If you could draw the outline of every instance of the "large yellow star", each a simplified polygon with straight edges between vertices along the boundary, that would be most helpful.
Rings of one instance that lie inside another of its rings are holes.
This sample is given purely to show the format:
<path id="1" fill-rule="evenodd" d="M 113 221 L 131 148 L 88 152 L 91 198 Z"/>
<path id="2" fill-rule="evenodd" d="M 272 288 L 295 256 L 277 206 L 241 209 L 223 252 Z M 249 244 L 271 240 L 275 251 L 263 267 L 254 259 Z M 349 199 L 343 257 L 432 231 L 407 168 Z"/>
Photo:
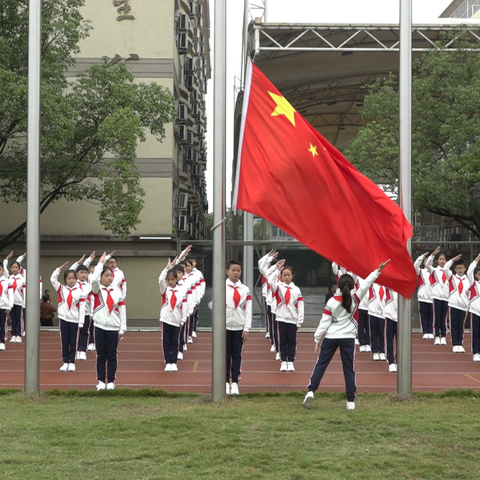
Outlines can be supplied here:
<path id="1" fill-rule="evenodd" d="M 307 150 L 312 153 L 312 157 L 319 156 L 319 154 L 317 152 L 317 148 L 319 148 L 315 145 L 312 145 L 310 142 L 310 148 Z"/>
<path id="2" fill-rule="evenodd" d="M 277 105 L 277 106 L 271 116 L 285 115 L 291 123 L 295 126 L 295 118 L 294 116 L 295 110 L 287 100 L 282 96 L 277 95 L 271 92 L 268 92 Z"/>

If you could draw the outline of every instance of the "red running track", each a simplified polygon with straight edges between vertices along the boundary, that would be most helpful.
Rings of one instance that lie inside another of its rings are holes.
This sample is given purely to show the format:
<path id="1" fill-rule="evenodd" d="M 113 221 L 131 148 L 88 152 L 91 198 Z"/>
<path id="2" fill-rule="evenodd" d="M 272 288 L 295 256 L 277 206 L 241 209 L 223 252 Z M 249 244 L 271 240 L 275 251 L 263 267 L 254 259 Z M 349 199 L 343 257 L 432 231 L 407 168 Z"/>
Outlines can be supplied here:
<path id="1" fill-rule="evenodd" d="M 162 388 L 170 392 L 188 392 L 211 393 L 211 332 L 199 332 L 193 344 L 189 344 L 184 360 L 179 362 L 179 372 L 164 372 L 160 333 L 156 331 L 128 332 L 119 346 L 119 361 L 116 383 L 118 387 L 140 388 L 145 387 Z M 263 333 L 251 333 L 245 346 L 242 378 L 240 384 L 240 393 L 255 392 L 305 390 L 317 357 L 314 352 L 313 333 L 299 333 L 298 338 L 297 359 L 295 363 L 296 373 L 279 372 L 280 362 L 274 360 L 275 354 L 269 352 L 270 345 Z M 422 340 L 421 334 L 414 334 L 412 346 L 413 355 L 412 378 L 413 391 L 441 392 L 451 388 L 480 390 L 480 363 L 473 362 L 471 353 L 460 354 L 452 352 L 452 346 L 434 346 L 432 340 Z M 93 389 L 96 383 L 94 352 L 87 352 L 88 360 L 76 362 L 77 372 L 60 372 L 61 361 L 59 333 L 42 331 L 40 335 L 40 389 L 44 391 L 57 388 L 63 390 L 74 388 L 82 390 Z M 395 393 L 397 386 L 397 374 L 388 372 L 387 362 L 374 362 L 370 353 L 356 353 L 357 388 L 359 393 L 367 391 L 373 393 Z M 7 343 L 5 351 L 0 351 L 0 387 L 24 389 L 25 344 Z M 339 392 L 344 391 L 344 380 L 338 351 L 321 382 L 320 391 Z M 466 334 L 465 349 L 470 352 L 470 337 Z"/>

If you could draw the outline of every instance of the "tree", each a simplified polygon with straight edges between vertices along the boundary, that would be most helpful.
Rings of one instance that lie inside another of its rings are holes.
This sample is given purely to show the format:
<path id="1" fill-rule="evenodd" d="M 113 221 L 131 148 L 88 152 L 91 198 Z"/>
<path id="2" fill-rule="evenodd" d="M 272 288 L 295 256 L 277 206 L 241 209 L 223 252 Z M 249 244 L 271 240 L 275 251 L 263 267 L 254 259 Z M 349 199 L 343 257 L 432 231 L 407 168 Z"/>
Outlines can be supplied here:
<path id="1" fill-rule="evenodd" d="M 455 50 L 438 47 L 423 54 L 420 59 L 414 61 L 414 75 L 412 83 L 412 194 L 415 211 L 425 210 L 436 214 L 454 219 L 480 239 L 480 145 L 476 145 L 480 137 L 480 54 L 474 50 L 480 48 L 478 36 L 474 44 L 465 29 L 461 28 L 450 36 Z M 392 75 L 387 80 L 379 80 L 370 87 L 370 93 L 365 97 L 362 117 L 369 122 L 360 130 L 346 155 L 358 169 L 378 183 L 386 184 L 390 190 L 396 191 L 398 182 L 399 134 L 397 79 Z"/>
<path id="2" fill-rule="evenodd" d="M 145 141 L 147 130 L 160 141 L 165 137 L 165 124 L 175 119 L 174 98 L 167 89 L 156 84 L 133 83 L 134 78 L 123 63 L 111 64 L 107 58 L 78 76 L 73 82 L 67 82 L 64 74 L 67 67 L 73 64 L 73 57 L 78 51 L 78 42 L 88 35 L 89 26 L 78 11 L 85 0 L 44 0 L 42 24 L 41 143 L 41 190 L 40 213 L 53 203 L 61 199 L 72 201 L 86 200 L 98 204 L 99 220 L 105 229 L 124 237 L 138 224 L 144 193 L 140 186 L 140 178 L 136 164 L 136 147 L 139 141 Z M 28 0 L 9 0 L 0 4 L 0 199 L 6 202 L 24 202 L 26 198 L 26 164 L 27 92 Z M 0 251 L 25 233 L 26 221 L 0 240 Z"/>

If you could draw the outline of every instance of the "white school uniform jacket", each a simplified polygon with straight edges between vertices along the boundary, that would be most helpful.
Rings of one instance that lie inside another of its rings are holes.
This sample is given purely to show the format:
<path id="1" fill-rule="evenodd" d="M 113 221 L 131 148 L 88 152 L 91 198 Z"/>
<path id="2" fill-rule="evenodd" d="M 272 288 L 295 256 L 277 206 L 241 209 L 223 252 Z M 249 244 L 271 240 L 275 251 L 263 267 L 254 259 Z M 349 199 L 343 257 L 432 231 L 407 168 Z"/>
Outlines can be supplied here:
<path id="1" fill-rule="evenodd" d="M 92 308 L 93 296 L 91 286 L 91 273 L 86 281 L 76 281 L 82 291 L 85 297 L 85 316 L 91 316 L 92 312 Z M 92 259 L 91 257 L 87 257 L 82 264 L 89 269 Z M 71 265 L 70 269 L 76 271 L 79 266 L 80 265 L 76 262 Z"/>
<path id="2" fill-rule="evenodd" d="M 368 300 L 368 314 L 380 318 L 385 318 L 384 311 L 385 305 L 386 291 L 386 287 L 374 283 L 369 289 L 367 294 Z"/>
<path id="3" fill-rule="evenodd" d="M 85 311 L 85 297 L 81 289 L 76 284 L 72 287 L 60 284 L 58 278 L 61 270 L 58 268 L 54 270 L 50 279 L 53 286 L 58 296 L 58 304 L 57 309 L 59 318 L 67 322 L 76 323 L 81 327 L 84 323 Z"/>
<path id="4" fill-rule="evenodd" d="M 197 304 L 197 294 L 196 290 L 197 284 L 197 279 L 194 273 L 190 272 L 190 273 L 184 275 L 183 279 L 187 292 L 188 315 L 191 315 L 194 311 Z"/>
<path id="5" fill-rule="evenodd" d="M 450 268 L 453 262 L 450 261 L 445 264 L 445 270 L 447 275 L 449 288 L 449 295 L 448 304 L 449 306 L 466 312 L 469 308 L 471 291 L 470 290 L 471 285 L 466 275 L 459 276 L 451 272 Z"/>
<path id="6" fill-rule="evenodd" d="M 430 255 L 427 260 L 426 264 L 426 268 L 428 272 L 432 277 L 430 281 L 432 293 L 432 298 L 445 301 L 448 301 L 449 293 L 449 288 L 447 275 L 445 270 L 446 264 L 443 268 L 439 266 L 433 267 L 434 256 Z"/>
<path id="7" fill-rule="evenodd" d="M 117 267 L 116 268 L 112 270 L 113 276 L 114 277 L 113 284 L 114 285 L 118 287 L 122 293 L 123 298 L 125 299 L 127 294 L 127 283 L 124 274 L 124 272 Z M 111 258 L 110 255 L 106 255 L 105 260 L 106 263 Z M 87 258 L 84 263 L 85 265 L 87 260 Z"/>
<path id="8" fill-rule="evenodd" d="M 174 326 L 181 327 L 186 322 L 188 314 L 188 306 L 186 292 L 184 288 L 178 285 L 174 288 L 169 287 L 166 283 L 166 278 L 168 269 L 164 269 L 161 273 L 158 280 L 160 292 L 162 296 L 162 304 L 160 314 L 160 322 L 166 323 Z M 175 299 L 173 296 L 175 293 Z"/>
<path id="9" fill-rule="evenodd" d="M 278 279 L 281 272 L 276 267 L 268 279 L 268 280 L 272 293 L 273 300 L 276 305 L 276 321 L 280 321 L 286 323 L 295 324 L 298 328 L 302 325 L 304 318 L 304 301 L 300 289 L 292 282 L 288 285 Z M 290 298 L 287 304 L 286 293 L 288 289 L 290 293 Z"/>
<path id="10" fill-rule="evenodd" d="M 100 283 L 101 275 L 103 268 L 103 263 L 99 262 L 96 266 L 92 276 L 93 311 L 92 316 L 95 326 L 108 331 L 118 331 L 121 335 L 125 332 L 127 328 L 125 303 L 122 291 L 112 283 L 111 287 L 105 287 Z M 110 294 L 112 301 L 110 305 L 108 303 L 108 292 Z"/>
<path id="11" fill-rule="evenodd" d="M 398 323 L 398 293 L 390 288 L 386 288 L 386 292 L 384 312 L 385 318 L 393 321 Z"/>
<path id="12" fill-rule="evenodd" d="M 15 275 L 10 275 L 8 282 L 8 287 L 10 291 L 10 309 L 14 306 L 12 305 L 24 306 L 25 279 L 22 274 L 19 273 Z"/>
<path id="13" fill-rule="evenodd" d="M 195 288 L 196 286 L 195 292 L 196 290 L 196 305 L 199 305 L 204 297 L 206 286 L 205 280 L 201 271 L 196 268 L 193 268 L 191 272 L 195 275 L 196 281 Z"/>
<path id="14" fill-rule="evenodd" d="M 266 294 L 265 298 L 267 305 L 272 307 L 273 299 L 271 288 L 268 282 L 268 278 L 273 272 L 276 268 L 276 265 L 272 266 L 271 263 L 274 257 L 267 254 L 259 259 L 258 263 L 259 271 L 262 276 L 262 295 L 264 290 L 263 288 L 264 282 L 263 284 L 263 279 L 265 279 L 265 292 Z"/>
<path id="15" fill-rule="evenodd" d="M 12 291 L 9 288 L 9 280 L 3 274 L 0 278 L 0 309 L 6 310 L 10 310 L 13 305 L 13 298 L 11 298 Z"/>
<path id="16" fill-rule="evenodd" d="M 467 276 L 469 280 L 471 285 L 470 290 L 470 303 L 469 308 L 470 312 L 480 317 L 480 281 L 476 280 L 474 276 L 474 272 L 477 265 L 477 261 L 473 261 L 470 265 L 467 271 Z"/>
<path id="17" fill-rule="evenodd" d="M 249 288 L 240 281 L 235 284 L 228 279 L 226 281 L 226 329 L 233 331 L 243 330 L 244 331 L 249 332 L 252 324 L 252 300 Z M 234 292 L 236 288 L 240 296 L 238 304 L 235 303 L 234 298 Z"/>
<path id="18" fill-rule="evenodd" d="M 345 310 L 342 306 L 342 293 L 338 288 L 333 298 L 329 299 L 325 307 L 322 317 L 314 335 L 315 342 L 319 343 L 324 334 L 326 338 L 336 339 L 347 338 L 355 338 L 358 330 L 358 324 L 354 317 L 356 311 L 361 300 L 381 273 L 375 269 L 352 295 L 352 304 L 350 313 Z"/>
<path id="19" fill-rule="evenodd" d="M 429 273 L 428 268 L 421 268 L 421 265 L 425 257 L 422 255 L 416 259 L 414 263 L 414 267 L 417 275 L 418 281 L 417 294 L 417 298 L 419 302 L 429 303 L 433 303 L 432 296 L 432 284 L 435 283 L 435 276 Z"/>

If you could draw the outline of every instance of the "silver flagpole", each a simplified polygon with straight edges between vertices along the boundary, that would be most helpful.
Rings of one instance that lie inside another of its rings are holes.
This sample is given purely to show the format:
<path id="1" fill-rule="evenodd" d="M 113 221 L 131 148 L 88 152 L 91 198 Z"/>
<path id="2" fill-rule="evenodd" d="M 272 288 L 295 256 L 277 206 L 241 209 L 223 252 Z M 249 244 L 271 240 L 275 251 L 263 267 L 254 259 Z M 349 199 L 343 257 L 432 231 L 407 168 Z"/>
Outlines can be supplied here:
<path id="1" fill-rule="evenodd" d="M 30 395 L 39 395 L 39 335 L 40 321 L 39 294 L 40 288 L 39 284 L 40 272 L 39 264 L 40 260 L 39 224 L 40 198 L 40 121 L 41 37 L 41 0 L 29 0 L 29 42 L 28 65 L 28 118 L 27 141 L 28 158 L 27 173 L 27 246 L 28 260 L 26 292 L 26 314 L 25 325 L 26 335 L 25 358 L 25 394 Z"/>
<path id="2" fill-rule="evenodd" d="M 226 325 L 225 321 L 226 305 L 226 272 L 225 219 L 225 177 L 226 155 L 226 2 L 222 0 L 216 0 L 214 18 L 214 82 L 213 89 L 214 93 L 213 132 L 214 193 L 213 198 L 214 209 L 213 214 L 213 260 L 212 275 L 213 287 L 212 310 L 212 401 L 218 401 L 226 397 Z"/>
<path id="3" fill-rule="evenodd" d="M 400 205 L 407 220 L 411 223 L 411 158 L 412 134 L 412 0 L 400 0 L 400 84 L 399 105 L 400 167 L 399 171 Z M 398 359 L 397 394 L 404 396 L 411 394 L 412 388 L 412 335 L 411 320 L 412 310 L 411 301 L 399 296 L 398 327 Z M 411 253 L 411 240 L 409 238 L 406 249 Z"/>

